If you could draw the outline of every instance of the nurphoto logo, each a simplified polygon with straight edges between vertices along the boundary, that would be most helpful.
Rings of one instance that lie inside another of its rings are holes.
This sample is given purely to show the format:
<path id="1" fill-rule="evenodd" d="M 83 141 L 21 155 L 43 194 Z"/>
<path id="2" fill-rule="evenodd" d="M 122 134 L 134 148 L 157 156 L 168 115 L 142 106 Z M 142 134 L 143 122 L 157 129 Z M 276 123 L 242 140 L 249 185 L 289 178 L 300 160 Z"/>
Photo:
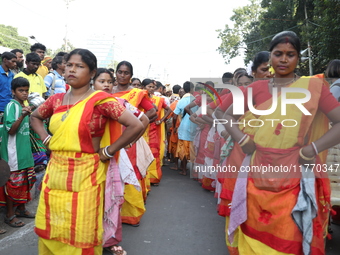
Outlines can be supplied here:
<path id="1" fill-rule="evenodd" d="M 248 108 L 251 113 L 256 116 L 264 116 L 269 115 L 275 112 L 278 106 L 278 98 L 281 98 L 280 102 L 281 116 L 287 116 L 287 105 L 294 105 L 305 115 L 312 115 L 305 107 L 303 104 L 308 102 L 311 98 L 311 94 L 309 90 L 301 88 L 282 87 L 279 95 L 278 88 L 274 87 L 272 89 L 272 104 L 270 108 L 265 110 L 260 110 L 255 108 L 252 98 L 253 98 L 253 91 L 252 87 L 246 87 L 248 98 L 246 100 L 243 91 L 238 87 L 230 84 L 222 84 L 218 81 L 214 82 L 215 86 L 213 88 L 207 84 L 197 81 L 192 81 L 205 86 L 202 90 L 207 93 L 202 94 L 201 112 L 204 116 L 207 112 L 207 94 L 216 104 L 221 104 L 222 102 L 217 90 L 222 88 L 230 90 L 233 100 L 233 115 L 245 115 L 245 100 Z M 298 125 L 297 121 L 293 119 L 261 119 L 255 118 L 247 121 L 243 120 L 238 122 L 230 122 L 230 126 L 240 124 L 245 126 L 247 125 L 253 127 L 260 127 L 269 122 L 273 128 L 278 122 L 284 127 L 294 127 Z M 224 119 L 213 119 L 213 127 L 220 124 L 224 125 L 228 123 L 228 120 Z M 288 93 L 292 93 L 299 98 L 289 98 Z"/>

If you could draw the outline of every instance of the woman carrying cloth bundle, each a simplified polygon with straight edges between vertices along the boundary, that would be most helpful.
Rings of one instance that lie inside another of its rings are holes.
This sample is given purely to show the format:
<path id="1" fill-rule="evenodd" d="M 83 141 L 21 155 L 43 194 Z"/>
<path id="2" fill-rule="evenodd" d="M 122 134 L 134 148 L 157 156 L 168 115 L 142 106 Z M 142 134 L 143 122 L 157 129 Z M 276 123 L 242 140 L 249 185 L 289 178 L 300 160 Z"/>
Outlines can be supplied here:
<path id="1" fill-rule="evenodd" d="M 238 176 L 232 198 L 230 216 L 227 228 L 228 240 L 232 243 L 234 239 L 234 235 L 238 230 L 238 249 L 234 250 L 234 254 L 325 254 L 324 239 L 327 233 L 327 226 L 330 208 L 330 186 L 325 163 L 326 150 L 340 142 L 340 105 L 331 94 L 327 84 L 321 79 L 313 77 L 298 77 L 294 72 L 299 59 L 300 47 L 300 41 L 294 32 L 285 31 L 276 35 L 272 40 L 270 46 L 270 59 L 276 75 L 271 79 L 256 81 L 243 92 L 245 101 L 251 96 L 252 105 L 245 104 L 246 114 L 242 117 L 247 119 L 246 125 L 254 130 L 245 133 L 241 131 L 245 127 L 229 124 L 224 125 L 235 142 L 239 144 L 246 156 Z M 227 111 L 225 117 L 228 123 L 237 121 L 241 116 L 233 115 L 233 110 L 236 100 Z M 290 104 L 281 104 L 281 96 L 287 98 Z M 270 110 L 265 115 L 254 110 Z M 334 123 L 333 127 L 328 131 L 329 120 Z M 251 125 L 248 124 L 252 114 Z M 268 169 L 277 169 L 269 172 Z M 249 88 L 253 89 L 251 94 Z M 275 102 L 277 91 L 277 102 Z M 287 89 L 291 91 L 286 93 Z"/>
<path id="2" fill-rule="evenodd" d="M 143 128 L 141 122 L 105 92 L 94 91 L 90 85 L 90 81 L 95 75 L 97 67 L 96 57 L 89 51 L 85 49 L 75 49 L 68 55 L 65 73 L 67 83 L 72 87 L 70 91 L 53 95 L 31 115 L 31 125 L 51 151 L 51 156 L 43 182 L 39 204 L 36 217 L 36 226 L 35 231 L 39 237 L 39 254 L 102 254 L 103 230 L 103 211 L 104 191 L 107 165 L 111 157 L 118 158 L 117 152 L 134 141 Z M 49 136 L 45 130 L 42 121 L 50 117 L 50 130 L 53 136 Z M 115 131 L 122 123 L 126 128 L 120 137 L 115 136 Z M 126 254 L 120 247 L 119 251 L 115 249 L 116 254 Z"/>

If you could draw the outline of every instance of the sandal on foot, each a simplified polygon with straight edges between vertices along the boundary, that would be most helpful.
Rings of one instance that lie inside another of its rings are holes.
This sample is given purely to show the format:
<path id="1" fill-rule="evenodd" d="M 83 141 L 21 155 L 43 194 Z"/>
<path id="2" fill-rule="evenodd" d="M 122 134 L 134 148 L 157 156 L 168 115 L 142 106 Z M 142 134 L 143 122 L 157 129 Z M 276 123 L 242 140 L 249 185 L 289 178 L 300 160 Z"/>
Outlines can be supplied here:
<path id="1" fill-rule="evenodd" d="M 123 249 L 121 246 L 114 245 L 110 247 L 105 247 L 104 249 L 112 254 L 117 255 L 127 255 L 127 252 L 124 250 Z"/>
<path id="2" fill-rule="evenodd" d="M 14 215 L 9 218 L 5 217 L 4 222 L 10 226 L 16 228 L 22 227 L 25 226 L 25 223 L 20 220 L 19 220 L 12 222 L 16 217 L 16 215 Z"/>
<path id="3" fill-rule="evenodd" d="M 7 232 L 8 231 L 4 229 L 0 229 L 0 234 L 3 234 Z"/>
<path id="4" fill-rule="evenodd" d="M 31 218 L 35 218 L 35 214 L 31 213 L 27 210 L 24 210 L 16 209 L 15 214 L 18 217 Z"/>
<path id="5" fill-rule="evenodd" d="M 34 167 L 34 171 L 37 173 L 38 173 L 45 170 L 45 165 L 37 165 Z"/>

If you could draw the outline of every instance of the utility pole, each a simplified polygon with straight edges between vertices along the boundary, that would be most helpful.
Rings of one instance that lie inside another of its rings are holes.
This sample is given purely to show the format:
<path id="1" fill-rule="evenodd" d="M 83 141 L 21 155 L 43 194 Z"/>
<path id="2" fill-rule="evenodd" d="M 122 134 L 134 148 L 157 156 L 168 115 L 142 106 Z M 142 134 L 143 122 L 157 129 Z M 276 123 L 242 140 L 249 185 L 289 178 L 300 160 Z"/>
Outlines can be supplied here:
<path id="1" fill-rule="evenodd" d="M 64 49 L 66 53 L 68 50 L 68 25 L 69 9 L 69 3 L 75 0 L 64 0 L 66 3 L 66 17 L 65 21 L 66 19 L 65 30 L 64 46 Z"/>
<path id="2" fill-rule="evenodd" d="M 149 77 L 149 73 L 151 68 L 151 64 L 150 63 L 147 74 L 147 79 Z"/>
<path id="3" fill-rule="evenodd" d="M 306 4 L 307 1 L 305 1 L 304 7 L 306 23 L 308 39 L 307 41 L 308 47 L 308 51 L 309 67 L 309 75 L 312 76 L 313 74 L 312 62 L 311 53 L 311 48 L 309 38 L 308 22 L 308 18 Z"/>

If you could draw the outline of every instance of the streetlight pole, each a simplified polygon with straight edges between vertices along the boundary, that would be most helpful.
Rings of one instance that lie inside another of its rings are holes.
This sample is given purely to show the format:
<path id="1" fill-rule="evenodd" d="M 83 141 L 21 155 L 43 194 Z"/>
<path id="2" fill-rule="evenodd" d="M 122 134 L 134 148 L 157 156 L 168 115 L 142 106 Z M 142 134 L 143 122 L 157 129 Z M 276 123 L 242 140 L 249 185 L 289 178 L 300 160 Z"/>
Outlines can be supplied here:
<path id="1" fill-rule="evenodd" d="M 304 6 L 304 7 L 306 23 L 308 39 L 307 42 L 308 47 L 308 51 L 309 67 L 309 75 L 312 76 L 313 74 L 312 62 L 311 53 L 311 48 L 309 39 L 308 26 L 308 19 L 306 5 L 306 0 Z"/>
<path id="2" fill-rule="evenodd" d="M 69 3 L 74 0 L 64 0 L 66 3 L 66 17 L 65 21 L 66 19 L 65 29 L 66 31 L 65 32 L 64 45 L 64 49 L 67 53 L 68 49 L 68 37 L 67 39 L 68 35 L 68 24 L 69 8 Z"/>
<path id="3" fill-rule="evenodd" d="M 38 43 L 40 42 L 36 40 L 35 36 L 32 35 L 28 37 L 33 40 L 34 40 Z"/>

